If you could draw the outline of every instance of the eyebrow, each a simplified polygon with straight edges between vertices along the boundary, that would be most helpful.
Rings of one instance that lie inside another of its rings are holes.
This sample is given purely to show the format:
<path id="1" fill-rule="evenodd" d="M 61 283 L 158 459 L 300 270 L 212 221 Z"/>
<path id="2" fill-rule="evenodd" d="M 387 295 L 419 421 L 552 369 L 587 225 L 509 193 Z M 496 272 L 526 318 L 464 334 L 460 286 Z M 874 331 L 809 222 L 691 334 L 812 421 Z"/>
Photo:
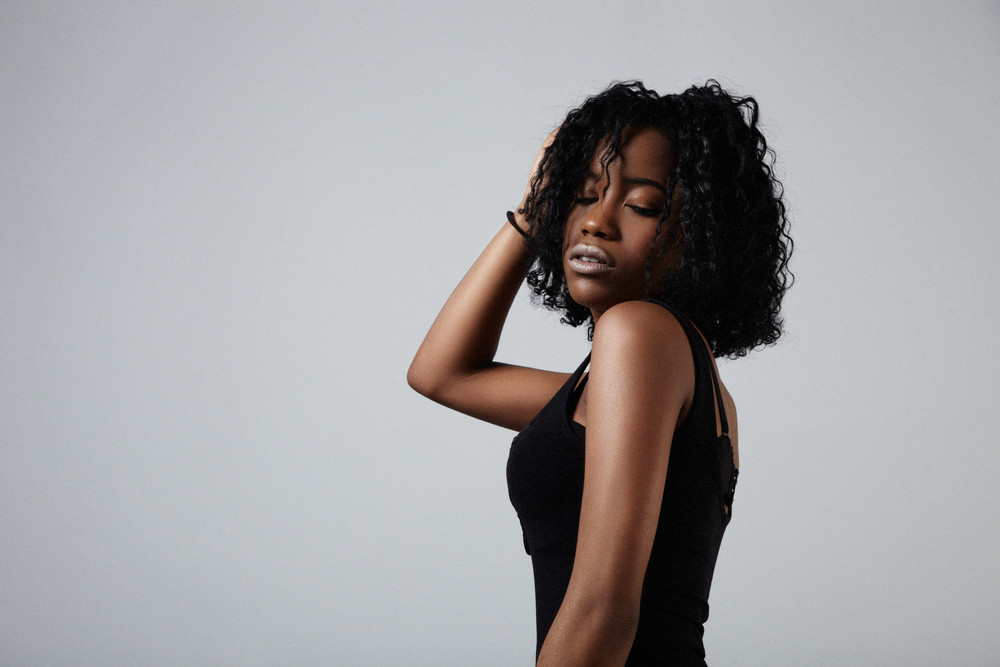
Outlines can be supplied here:
<path id="1" fill-rule="evenodd" d="M 653 187 L 659 190 L 665 195 L 667 194 L 667 189 L 661 184 L 651 179 L 638 177 L 636 178 L 628 178 L 624 179 L 625 183 L 633 185 L 645 185 Z M 596 180 L 600 179 L 598 175 L 592 171 L 588 170 L 585 174 L 586 178 Z"/>
<path id="2" fill-rule="evenodd" d="M 661 191 L 665 195 L 668 193 L 665 187 L 659 183 L 653 180 L 645 178 L 628 178 L 624 181 L 629 184 L 640 185 L 646 185 L 651 186 Z"/>

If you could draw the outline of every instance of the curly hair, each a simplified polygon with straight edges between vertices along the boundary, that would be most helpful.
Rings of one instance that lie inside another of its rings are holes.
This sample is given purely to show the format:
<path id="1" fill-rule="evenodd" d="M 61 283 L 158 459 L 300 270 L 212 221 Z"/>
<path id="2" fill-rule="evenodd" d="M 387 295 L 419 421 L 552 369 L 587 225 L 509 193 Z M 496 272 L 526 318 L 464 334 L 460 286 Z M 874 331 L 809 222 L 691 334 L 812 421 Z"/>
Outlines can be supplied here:
<path id="1" fill-rule="evenodd" d="M 753 97 L 734 97 L 712 79 L 703 86 L 694 86 L 679 94 L 660 96 L 637 81 L 614 84 L 569 113 L 541 161 L 523 209 L 533 232 L 527 241 L 534 262 L 527 279 L 536 299 L 548 308 L 563 312 L 562 321 L 575 327 L 587 322 L 591 336 L 594 324 L 589 310 L 571 299 L 563 270 L 562 245 L 564 227 L 580 186 L 600 146 L 605 146 L 599 157 L 604 170 L 620 153 L 625 133 L 655 127 L 672 143 L 676 159 L 666 190 L 680 190 L 679 232 L 683 249 L 678 269 L 670 275 L 653 277 L 648 297 L 661 299 L 687 314 L 705 335 L 715 356 L 740 357 L 757 347 L 774 343 L 781 333 L 780 303 L 793 278 L 787 266 L 793 248 L 781 185 L 772 171 L 774 156 L 758 127 L 759 109 Z M 671 215 L 669 203 L 657 226 L 657 238 L 646 264 L 648 276 L 655 259 L 670 245 L 663 240 L 662 225 Z"/>

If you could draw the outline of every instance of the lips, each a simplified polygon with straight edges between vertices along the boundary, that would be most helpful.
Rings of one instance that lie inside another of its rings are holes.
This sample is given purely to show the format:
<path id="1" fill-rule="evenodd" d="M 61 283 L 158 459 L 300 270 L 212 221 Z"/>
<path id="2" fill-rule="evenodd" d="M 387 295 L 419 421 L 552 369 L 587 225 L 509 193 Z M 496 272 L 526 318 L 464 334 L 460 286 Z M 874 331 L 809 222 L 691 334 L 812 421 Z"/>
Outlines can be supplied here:
<path id="1" fill-rule="evenodd" d="M 595 246 L 584 244 L 577 244 L 571 248 L 567 255 L 570 267 L 576 272 L 584 274 L 598 274 L 613 268 L 614 264 L 610 256 L 603 250 Z"/>

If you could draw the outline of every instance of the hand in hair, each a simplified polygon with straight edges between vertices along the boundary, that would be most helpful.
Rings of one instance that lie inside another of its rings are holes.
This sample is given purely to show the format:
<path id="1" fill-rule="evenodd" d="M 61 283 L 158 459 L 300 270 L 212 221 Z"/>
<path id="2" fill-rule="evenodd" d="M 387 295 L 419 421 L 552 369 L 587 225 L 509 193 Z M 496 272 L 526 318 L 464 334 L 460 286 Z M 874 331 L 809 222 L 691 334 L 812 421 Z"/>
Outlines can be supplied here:
<path id="1" fill-rule="evenodd" d="M 525 216 L 527 202 L 540 177 L 542 162 L 549 148 L 552 144 L 561 127 L 556 127 L 544 140 L 532 164 L 527 185 L 521 201 L 517 208 L 514 211 L 514 218 L 513 223 L 529 237 L 531 233 L 531 225 Z"/>

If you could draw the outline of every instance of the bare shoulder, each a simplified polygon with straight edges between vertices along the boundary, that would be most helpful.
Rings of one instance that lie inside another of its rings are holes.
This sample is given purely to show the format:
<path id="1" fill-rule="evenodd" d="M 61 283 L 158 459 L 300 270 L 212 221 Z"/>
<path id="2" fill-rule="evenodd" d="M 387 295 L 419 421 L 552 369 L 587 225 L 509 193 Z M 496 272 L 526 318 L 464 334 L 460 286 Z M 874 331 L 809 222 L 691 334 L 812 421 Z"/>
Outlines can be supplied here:
<path id="1" fill-rule="evenodd" d="M 594 335 L 594 353 L 598 355 L 599 349 L 608 347 L 627 348 L 629 352 L 652 355 L 651 361 L 659 359 L 676 361 L 686 359 L 693 362 L 687 337 L 682 325 L 670 311 L 654 303 L 643 301 L 628 301 L 614 306 L 606 311 L 596 323 Z"/>
<path id="2" fill-rule="evenodd" d="M 613 306 L 600 317 L 595 327 L 591 367 L 593 378 L 599 381 L 602 376 L 613 381 L 637 381 L 648 390 L 655 388 L 657 393 L 679 394 L 685 406 L 694 394 L 694 361 L 684 328 L 671 312 L 656 304 L 642 301 L 629 301 Z"/>

